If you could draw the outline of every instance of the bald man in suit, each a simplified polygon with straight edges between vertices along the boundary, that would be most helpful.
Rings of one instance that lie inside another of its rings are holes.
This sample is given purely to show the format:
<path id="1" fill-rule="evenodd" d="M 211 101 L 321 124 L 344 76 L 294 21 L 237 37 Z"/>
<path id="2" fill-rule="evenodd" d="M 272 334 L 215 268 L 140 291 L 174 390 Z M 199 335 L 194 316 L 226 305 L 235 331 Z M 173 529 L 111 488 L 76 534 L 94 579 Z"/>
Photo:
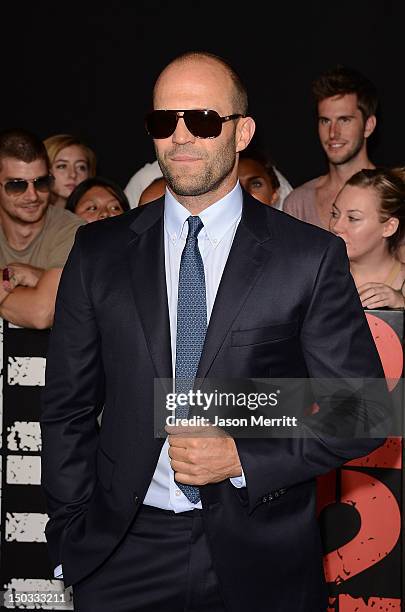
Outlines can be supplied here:
<path id="1" fill-rule="evenodd" d="M 161 73 L 154 88 L 153 109 L 146 122 L 168 187 L 163 198 L 120 216 L 81 228 L 63 274 L 48 357 L 42 419 L 43 451 L 43 485 L 48 501 L 50 518 L 46 531 L 53 565 L 62 565 L 65 582 L 73 585 L 76 610 L 82 612 L 185 611 L 325 612 L 327 600 L 320 537 L 315 514 L 315 477 L 377 447 L 383 440 L 328 437 L 319 433 L 301 438 L 236 439 L 222 433 L 208 438 L 189 435 L 186 430 L 171 428 L 167 440 L 154 438 L 154 379 L 174 377 L 197 356 L 192 375 L 203 379 L 383 377 L 382 368 L 349 271 L 344 242 L 333 235 L 258 202 L 240 188 L 237 177 L 238 154 L 249 144 L 254 132 L 254 121 L 247 113 L 247 93 L 233 69 L 222 59 L 207 53 L 189 53 L 174 60 Z M 96 416 L 104 409 L 100 430 Z M 184 360 L 184 345 L 188 350 L 189 363 Z"/>

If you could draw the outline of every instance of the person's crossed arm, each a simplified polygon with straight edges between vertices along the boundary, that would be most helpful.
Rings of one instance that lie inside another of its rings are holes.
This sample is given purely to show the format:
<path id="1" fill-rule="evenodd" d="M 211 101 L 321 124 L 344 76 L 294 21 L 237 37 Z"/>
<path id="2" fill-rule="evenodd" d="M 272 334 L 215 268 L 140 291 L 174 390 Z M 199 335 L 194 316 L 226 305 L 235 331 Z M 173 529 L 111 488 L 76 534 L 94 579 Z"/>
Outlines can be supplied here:
<path id="1" fill-rule="evenodd" d="M 52 268 L 48 270 L 21 263 L 10 263 L 4 270 L 0 271 L 0 279 L 4 279 L 0 283 L 0 316 L 14 324 L 23 327 L 38 329 L 45 329 L 52 326 L 53 321 L 56 295 L 60 279 L 62 268 Z"/>

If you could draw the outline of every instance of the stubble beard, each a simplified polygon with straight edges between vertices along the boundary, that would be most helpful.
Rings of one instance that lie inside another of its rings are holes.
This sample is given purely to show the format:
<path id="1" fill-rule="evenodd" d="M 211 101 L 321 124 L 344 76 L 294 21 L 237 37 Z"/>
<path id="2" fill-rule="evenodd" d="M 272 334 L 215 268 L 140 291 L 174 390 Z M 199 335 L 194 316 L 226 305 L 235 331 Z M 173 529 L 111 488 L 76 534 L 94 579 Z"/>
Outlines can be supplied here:
<path id="1" fill-rule="evenodd" d="M 231 173 L 235 165 L 236 160 L 235 145 L 235 134 L 227 141 L 222 146 L 211 160 L 204 152 L 201 155 L 203 161 L 207 160 L 204 170 L 196 174 L 186 174 L 174 173 L 170 168 L 166 160 L 171 155 L 178 153 L 187 153 L 186 148 L 181 145 L 173 148 L 162 157 L 156 151 L 159 164 L 163 175 L 168 185 L 175 194 L 181 196 L 199 196 L 209 192 L 216 191 L 219 187 Z"/>
<path id="2" fill-rule="evenodd" d="M 46 213 L 49 207 L 49 199 L 48 202 L 41 202 L 36 214 L 32 216 L 33 215 L 24 215 L 23 208 L 16 212 L 7 206 L 4 206 L 0 203 L 1 214 L 12 221 L 17 225 L 23 226 L 32 225 L 39 223 L 42 221 L 44 221 Z"/>
<path id="3" fill-rule="evenodd" d="M 328 160 L 331 165 L 338 166 L 345 164 L 355 159 L 359 154 L 362 149 L 365 140 L 363 135 L 362 137 L 358 139 L 351 149 L 341 158 L 336 160 L 328 156 Z"/>

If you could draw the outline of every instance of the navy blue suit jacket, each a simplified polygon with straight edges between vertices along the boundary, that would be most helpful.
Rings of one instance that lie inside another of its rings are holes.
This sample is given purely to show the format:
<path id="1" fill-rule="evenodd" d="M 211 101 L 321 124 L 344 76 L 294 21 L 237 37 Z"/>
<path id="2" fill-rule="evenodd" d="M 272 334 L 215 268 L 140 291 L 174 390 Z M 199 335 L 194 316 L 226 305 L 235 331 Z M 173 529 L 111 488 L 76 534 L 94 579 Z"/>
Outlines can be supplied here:
<path id="1" fill-rule="evenodd" d="M 164 200 L 160 200 L 121 216 L 81 227 L 61 278 L 49 351 L 41 422 L 43 442 L 43 486 L 47 497 L 50 520 L 45 530 L 54 567 L 62 562 L 66 584 L 76 583 L 102 564 L 125 535 L 144 498 L 154 472 L 163 440 L 153 438 L 153 379 L 172 377 L 169 322 L 165 276 L 163 228 Z M 352 279 L 343 241 L 327 232 L 260 203 L 244 193 L 243 212 L 217 294 L 198 371 L 199 378 L 383 377 L 381 364 Z M 366 439 L 340 441 L 316 435 L 300 439 L 238 439 L 237 446 L 247 483 L 245 490 L 238 490 L 228 481 L 201 487 L 204 523 L 225 602 L 233 612 L 254 608 L 255 612 L 317 611 L 326 610 L 326 589 L 323 575 L 321 543 L 315 513 L 315 477 L 355 457 L 367 454 L 383 441 Z M 97 416 L 104 406 L 102 425 L 98 427 Z M 278 497 L 271 494 L 280 489 L 287 491 Z"/>

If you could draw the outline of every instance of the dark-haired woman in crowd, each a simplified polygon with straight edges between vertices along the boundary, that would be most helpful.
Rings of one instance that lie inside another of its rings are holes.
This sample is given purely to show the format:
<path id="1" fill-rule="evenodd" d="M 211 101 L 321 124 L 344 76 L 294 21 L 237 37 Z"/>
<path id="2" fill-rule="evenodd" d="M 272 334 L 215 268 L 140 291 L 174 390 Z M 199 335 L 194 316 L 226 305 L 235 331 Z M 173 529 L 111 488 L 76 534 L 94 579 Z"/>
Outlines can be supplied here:
<path id="1" fill-rule="evenodd" d="M 363 169 L 351 177 L 339 193 L 333 206 L 330 229 L 345 241 L 351 270 L 363 307 L 369 309 L 386 307 L 391 308 L 404 308 L 405 265 L 398 258 L 398 249 L 403 240 L 405 232 L 405 168 L 389 169 L 385 168 Z"/>
<path id="2" fill-rule="evenodd" d="M 240 182 L 244 189 L 257 199 L 263 203 L 270 206 L 275 206 L 278 204 L 280 183 L 275 171 L 272 162 L 265 155 L 258 151 L 251 150 L 241 151 L 239 156 L 238 169 L 238 177 Z"/>
<path id="3" fill-rule="evenodd" d="M 47 138 L 44 142 L 48 155 L 50 163 L 50 169 L 54 179 L 52 190 L 52 194 L 51 203 L 61 208 L 65 208 L 67 199 L 76 186 L 89 177 L 94 177 L 96 173 L 96 158 L 95 154 L 90 147 L 74 136 L 67 134 L 59 134 Z"/>
<path id="4" fill-rule="evenodd" d="M 102 219 L 119 215 L 129 210 L 130 208 L 128 200 L 124 192 L 120 186 L 112 180 L 105 178 L 96 176 L 85 180 L 76 187 L 69 197 L 66 203 L 66 209 L 76 214 L 88 222 L 92 222 Z"/>

